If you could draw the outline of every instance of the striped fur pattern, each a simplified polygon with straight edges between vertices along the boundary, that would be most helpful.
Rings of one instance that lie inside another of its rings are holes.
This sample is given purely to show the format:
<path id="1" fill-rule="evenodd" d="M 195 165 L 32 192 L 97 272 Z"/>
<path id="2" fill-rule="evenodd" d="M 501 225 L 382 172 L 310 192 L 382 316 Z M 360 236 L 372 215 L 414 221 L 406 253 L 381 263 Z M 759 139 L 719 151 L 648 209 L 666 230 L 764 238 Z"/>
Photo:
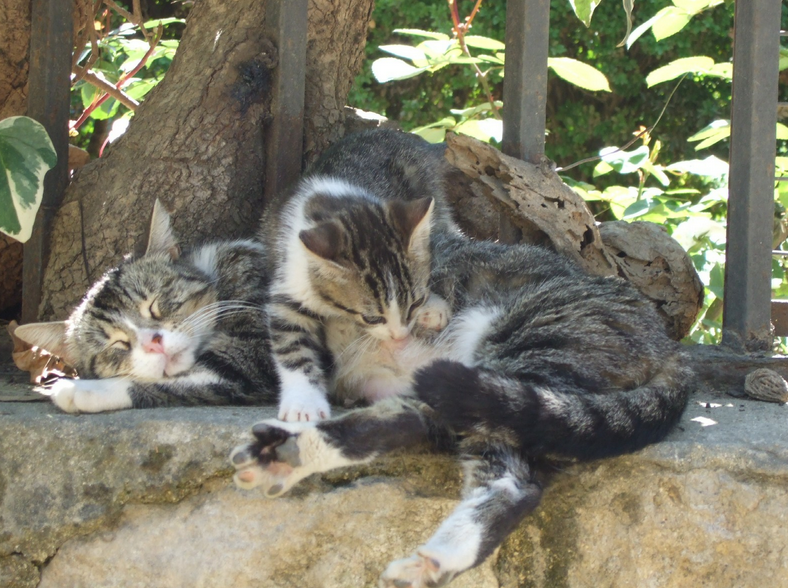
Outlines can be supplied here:
<path id="1" fill-rule="evenodd" d="M 278 383 L 270 358 L 265 309 L 267 294 L 266 254 L 262 245 L 252 241 L 228 241 L 205 245 L 182 257 L 170 229 L 169 216 L 157 201 L 153 217 L 148 250 L 143 257 L 126 260 L 106 273 L 91 289 L 66 322 L 20 326 L 20 337 L 61 355 L 79 371 L 79 380 L 60 379 L 47 391 L 58 406 L 68 412 L 95 412 L 126 408 L 143 408 L 176 405 L 260 404 L 274 400 Z"/>
<path id="2" fill-rule="evenodd" d="M 231 455 L 238 487 L 262 487 L 267 496 L 279 496 L 307 475 L 347 465 L 367 462 L 387 452 L 425 442 L 457 451 L 466 470 L 463 500 L 429 540 L 410 557 L 393 562 L 379 579 L 381 588 L 443 586 L 460 573 L 483 562 L 540 500 L 543 480 L 538 465 L 552 459 L 589 460 L 635 451 L 664 437 L 680 418 L 694 379 L 677 344 L 669 339 L 653 306 L 623 279 L 589 277 L 567 260 L 547 250 L 531 246 L 506 246 L 438 235 L 434 240 L 432 289 L 452 306 L 452 320 L 433 344 L 414 339 L 402 353 L 424 358 L 415 368 L 411 395 L 388 399 L 329 421 L 294 424 L 269 421 L 254 426 L 255 442 L 236 448 Z"/>
<path id="3" fill-rule="evenodd" d="M 406 346 L 414 330 L 439 331 L 448 322 L 449 306 L 429 291 L 431 234 L 456 231 L 443 198 L 443 152 L 412 135 L 390 131 L 376 131 L 349 136 L 325 153 L 282 205 L 274 207 L 263 220 L 262 240 L 269 242 L 274 253 L 269 326 L 274 357 L 282 385 L 278 417 L 287 421 L 313 420 L 329 417 L 328 391 L 340 389 L 349 395 L 373 400 L 408 386 L 391 358 L 391 351 Z M 347 369 L 346 350 L 353 347 L 376 351 L 380 362 L 368 373 L 369 363 Z"/>

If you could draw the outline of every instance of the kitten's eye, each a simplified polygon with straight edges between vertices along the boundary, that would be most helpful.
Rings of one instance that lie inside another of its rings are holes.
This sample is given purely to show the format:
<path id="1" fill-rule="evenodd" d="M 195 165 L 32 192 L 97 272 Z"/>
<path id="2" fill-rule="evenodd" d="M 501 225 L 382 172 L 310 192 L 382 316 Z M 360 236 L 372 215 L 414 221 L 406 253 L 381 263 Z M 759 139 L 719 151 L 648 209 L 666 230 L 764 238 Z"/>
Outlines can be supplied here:
<path id="1" fill-rule="evenodd" d="M 151 317 L 155 320 L 161 319 L 161 315 L 158 301 L 157 297 L 151 304 L 149 308 L 149 312 Z"/>
<path id="2" fill-rule="evenodd" d="M 387 320 L 381 316 L 374 317 L 362 316 L 362 320 L 367 324 L 372 325 L 384 324 Z"/>
<path id="3" fill-rule="evenodd" d="M 423 297 L 413 302 L 408 311 L 407 318 L 409 320 L 411 319 L 414 312 L 421 306 L 425 303 L 427 297 Z"/>
<path id="4" fill-rule="evenodd" d="M 128 340 L 121 339 L 117 339 L 110 344 L 111 348 L 123 350 L 131 350 L 131 345 Z"/>

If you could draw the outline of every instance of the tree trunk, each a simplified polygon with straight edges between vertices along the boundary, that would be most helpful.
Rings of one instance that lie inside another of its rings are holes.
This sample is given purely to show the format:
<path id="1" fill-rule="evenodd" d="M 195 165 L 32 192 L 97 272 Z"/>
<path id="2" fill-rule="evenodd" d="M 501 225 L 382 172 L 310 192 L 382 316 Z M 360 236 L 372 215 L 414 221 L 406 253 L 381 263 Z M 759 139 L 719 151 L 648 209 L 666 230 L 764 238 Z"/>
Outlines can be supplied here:
<path id="1" fill-rule="evenodd" d="M 67 315 L 93 281 L 124 254 L 141 248 L 154 198 L 159 198 L 173 214 L 175 231 L 184 242 L 253 235 L 265 201 L 263 186 L 265 122 L 272 116 L 270 100 L 270 72 L 277 66 L 277 48 L 263 35 L 267 3 L 263 0 L 200 0 L 193 9 L 178 52 L 164 81 L 152 92 L 138 110 L 125 136 L 101 159 L 81 169 L 70 186 L 53 225 L 40 314 L 41 318 L 61 318 Z M 305 111 L 305 154 L 311 156 L 342 135 L 343 108 L 346 96 L 361 63 L 373 0 L 310 0 Z"/>
<path id="2" fill-rule="evenodd" d="M 30 0 L 4 0 L 0 5 L 0 54 L 0 120 L 13 116 L 24 115 L 26 111 L 28 68 L 28 54 L 30 31 Z M 11 312 L 21 304 L 22 262 L 23 246 L 12 238 L 0 234 L 0 314 Z"/>

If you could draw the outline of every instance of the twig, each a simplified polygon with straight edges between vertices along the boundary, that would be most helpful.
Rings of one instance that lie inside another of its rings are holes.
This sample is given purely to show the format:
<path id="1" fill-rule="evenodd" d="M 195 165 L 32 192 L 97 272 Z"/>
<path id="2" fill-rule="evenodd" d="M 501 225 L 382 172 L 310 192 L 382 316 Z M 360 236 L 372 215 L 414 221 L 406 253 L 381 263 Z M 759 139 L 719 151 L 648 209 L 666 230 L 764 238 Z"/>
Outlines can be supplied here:
<path id="1" fill-rule="evenodd" d="M 139 102 L 130 97 L 120 89 L 121 82 L 118 83 L 118 86 L 114 86 L 110 83 L 102 79 L 97 75 L 78 66 L 74 66 L 73 73 L 84 80 L 112 97 L 116 99 L 129 109 L 135 111 L 139 105 Z"/>
<path id="2" fill-rule="evenodd" d="M 467 17 L 465 23 L 460 23 L 458 8 L 455 0 L 448 0 L 453 23 L 453 30 L 462 50 L 468 58 L 473 58 L 465 42 L 465 33 L 470 27 L 472 21 L 480 7 L 482 0 L 478 0 L 472 12 L 471 16 Z M 501 119 L 499 109 L 495 102 L 485 74 L 481 70 L 476 63 L 472 63 L 477 78 L 481 84 L 492 110 L 494 117 L 499 120 Z"/>
<path id="3" fill-rule="evenodd" d="M 679 86 L 688 74 L 684 74 L 671 92 L 660 113 L 656 120 L 653 124 L 636 135 L 624 145 L 610 152 L 605 154 L 605 156 L 625 150 L 646 134 L 650 134 L 660 121 Z M 564 167 L 557 167 L 555 171 L 558 172 L 566 171 L 580 165 L 602 159 L 602 155 L 596 155 L 575 162 Z"/>

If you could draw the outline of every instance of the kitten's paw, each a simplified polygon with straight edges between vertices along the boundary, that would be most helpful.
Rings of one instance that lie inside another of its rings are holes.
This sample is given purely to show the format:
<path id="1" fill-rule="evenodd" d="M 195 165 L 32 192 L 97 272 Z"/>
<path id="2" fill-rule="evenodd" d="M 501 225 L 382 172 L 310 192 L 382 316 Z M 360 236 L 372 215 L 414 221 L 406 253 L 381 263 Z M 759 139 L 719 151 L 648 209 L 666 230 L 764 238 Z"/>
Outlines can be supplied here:
<path id="1" fill-rule="evenodd" d="M 102 379 L 98 380 L 60 378 L 47 388 L 39 390 L 44 394 L 50 396 L 54 404 L 64 411 L 70 413 L 93 413 L 120 409 L 131 408 L 132 402 L 128 391 L 131 385 L 130 381 L 117 378 Z"/>
<path id="2" fill-rule="evenodd" d="M 378 584 L 379 588 L 428 588 L 444 586 L 450 582 L 457 573 L 443 569 L 440 556 L 421 548 L 413 556 L 390 563 L 381 576 Z"/>
<path id="3" fill-rule="evenodd" d="M 442 331 L 447 325 L 451 314 L 451 310 L 447 302 L 439 296 L 432 294 L 423 306 L 418 309 L 416 315 L 416 325 L 422 329 L 434 331 Z"/>
<path id="4" fill-rule="evenodd" d="M 249 490 L 260 486 L 268 497 L 278 497 L 286 492 L 299 481 L 311 473 L 302 462 L 302 449 L 299 444 L 299 436 L 304 431 L 315 427 L 312 423 L 283 423 L 272 419 L 255 424 L 252 430 L 256 440 L 252 443 L 236 447 L 230 454 L 230 461 L 236 469 L 233 482 L 240 488 Z"/>
<path id="5" fill-rule="evenodd" d="M 53 403 L 66 413 L 76 413 L 78 410 L 74 400 L 77 389 L 76 380 L 64 378 L 59 378 L 50 385 L 45 388 L 38 388 L 39 392 L 50 397 Z"/>
<path id="6" fill-rule="evenodd" d="M 283 421 L 294 422 L 302 422 L 306 421 L 313 422 L 326 419 L 330 417 L 331 411 L 329 403 L 323 394 L 316 390 L 309 389 L 305 390 L 289 390 L 283 391 L 279 406 L 278 418 Z"/>

